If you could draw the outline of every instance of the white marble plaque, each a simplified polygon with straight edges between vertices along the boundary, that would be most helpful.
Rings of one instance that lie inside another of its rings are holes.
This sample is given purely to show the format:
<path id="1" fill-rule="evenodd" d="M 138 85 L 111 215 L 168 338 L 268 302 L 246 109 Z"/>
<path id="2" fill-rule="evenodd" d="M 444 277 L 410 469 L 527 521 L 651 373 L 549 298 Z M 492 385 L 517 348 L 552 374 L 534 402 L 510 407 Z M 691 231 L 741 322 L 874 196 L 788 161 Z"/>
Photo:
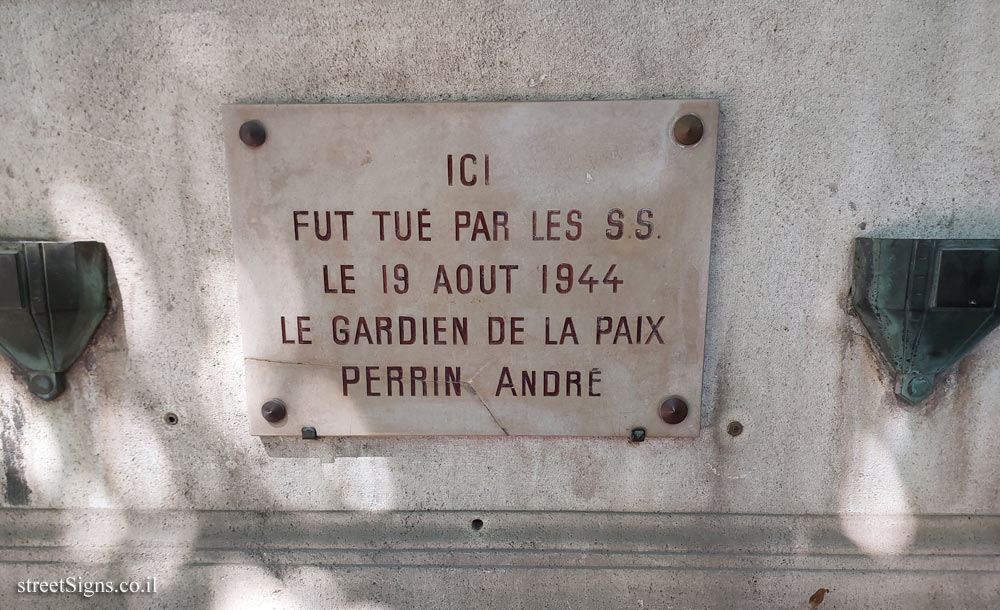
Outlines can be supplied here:
<path id="1" fill-rule="evenodd" d="M 716 100 L 653 100 L 649 101 L 323 105 L 231 105 L 223 110 L 251 434 L 300 436 L 302 427 L 313 426 L 320 435 L 549 435 L 626 437 L 640 426 L 648 437 L 698 436 L 718 116 Z M 659 406 L 668 397 L 681 397 L 689 407 L 687 417 L 673 425 L 660 418 Z M 284 401 L 288 414 L 277 423 L 265 420 L 260 406 L 271 398 Z M 258 120 L 257 129 L 241 140 L 241 125 Z"/>

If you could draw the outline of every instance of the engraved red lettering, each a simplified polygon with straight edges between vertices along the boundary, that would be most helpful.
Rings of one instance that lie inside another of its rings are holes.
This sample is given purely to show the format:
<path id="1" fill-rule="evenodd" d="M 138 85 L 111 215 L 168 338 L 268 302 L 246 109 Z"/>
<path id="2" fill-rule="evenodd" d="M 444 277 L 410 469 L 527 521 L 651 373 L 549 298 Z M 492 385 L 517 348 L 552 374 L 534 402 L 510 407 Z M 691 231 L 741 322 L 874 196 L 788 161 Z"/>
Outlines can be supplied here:
<path id="1" fill-rule="evenodd" d="M 506 366 L 502 368 L 496 391 L 494 396 L 500 397 L 502 390 L 507 389 L 510 391 L 512 396 L 516 397 L 517 393 L 512 380 L 509 368 Z"/>
<path id="2" fill-rule="evenodd" d="M 377 372 L 379 367 L 375 366 L 365 366 L 366 376 L 366 396 L 373 397 L 381 396 L 381 393 L 376 390 L 373 390 L 373 383 L 377 382 L 381 379 Z"/>
<path id="3" fill-rule="evenodd" d="M 300 238 L 299 229 L 303 227 L 308 227 L 308 222 L 300 223 L 298 219 L 299 215 L 308 215 L 308 211 L 293 211 L 293 220 L 295 241 L 299 241 Z"/>
<path id="4" fill-rule="evenodd" d="M 568 371 L 566 377 L 566 396 L 573 396 L 571 387 L 575 385 L 576 391 L 575 396 L 579 397 L 582 395 L 581 374 L 579 371 Z"/>
<path id="5" fill-rule="evenodd" d="M 608 228 L 606 231 L 607 238 L 611 240 L 618 240 L 622 238 L 624 232 L 622 220 L 624 216 L 624 211 L 618 208 L 614 208 L 608 212 L 607 220 Z"/>
<path id="6" fill-rule="evenodd" d="M 575 229 L 575 233 L 567 229 L 566 236 L 566 240 L 575 241 L 580 239 L 582 232 L 582 224 L 581 222 L 582 214 L 581 210 L 573 209 L 567 213 L 567 225 L 573 229 Z"/>
<path id="7" fill-rule="evenodd" d="M 332 331 L 334 343 L 338 345 L 347 345 L 350 341 L 350 334 L 348 328 L 341 328 L 340 325 L 349 325 L 349 321 L 347 317 L 340 315 L 332 317 Z"/>
<path id="8" fill-rule="evenodd" d="M 403 386 L 402 382 L 403 370 L 401 366 L 386 366 L 386 373 L 387 396 L 393 396 L 393 383 L 396 383 L 398 387 L 398 394 L 403 396 Z"/>
<path id="9" fill-rule="evenodd" d="M 476 156 L 472 154 L 466 154 L 461 157 L 459 164 L 460 174 L 460 181 L 465 186 L 472 186 L 476 184 L 477 178 L 475 173 L 471 173 L 471 177 L 467 179 L 466 170 L 466 162 L 471 161 L 474 167 L 476 164 Z"/>
<path id="10" fill-rule="evenodd" d="M 344 366 L 342 369 L 342 381 L 341 385 L 344 397 L 349 396 L 349 386 L 358 383 L 360 379 L 360 371 L 358 366 Z"/>
<path id="11" fill-rule="evenodd" d="M 608 316 L 599 316 L 596 320 L 596 344 L 600 346 L 602 334 L 603 335 L 611 334 L 612 318 Z"/>
<path id="12" fill-rule="evenodd" d="M 588 383 L 588 396 L 595 397 L 601 396 L 600 392 L 595 392 L 596 385 L 601 382 L 601 372 L 599 368 L 594 368 L 590 371 Z"/>
<path id="13" fill-rule="evenodd" d="M 301 344 L 311 344 L 313 341 L 305 339 L 306 334 L 309 333 L 311 329 L 304 324 L 310 321 L 310 316 L 299 316 L 297 319 L 298 341 Z"/>

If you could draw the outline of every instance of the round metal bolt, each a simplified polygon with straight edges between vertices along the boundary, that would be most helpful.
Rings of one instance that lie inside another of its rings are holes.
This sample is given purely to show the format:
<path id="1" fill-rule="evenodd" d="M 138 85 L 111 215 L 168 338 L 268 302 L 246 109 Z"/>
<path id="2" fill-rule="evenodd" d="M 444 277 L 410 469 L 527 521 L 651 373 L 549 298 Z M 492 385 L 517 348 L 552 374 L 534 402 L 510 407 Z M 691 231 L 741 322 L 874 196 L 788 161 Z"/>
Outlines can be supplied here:
<path id="1" fill-rule="evenodd" d="M 257 120 L 251 120 L 243 123 L 239 129 L 239 136 L 242 142 L 249 147 L 256 148 L 264 144 L 267 135 L 263 124 Z"/>
<path id="2" fill-rule="evenodd" d="M 733 421 L 728 424 L 727 429 L 727 433 L 731 436 L 735 437 L 740 435 L 743 430 L 743 425 L 737 421 Z"/>
<path id="3" fill-rule="evenodd" d="M 923 376 L 916 376 L 909 381 L 908 388 L 909 393 L 914 396 L 921 397 L 930 393 L 933 387 L 933 376 L 921 375 Z"/>
<path id="4" fill-rule="evenodd" d="M 688 416 L 688 404 L 682 399 L 676 396 L 672 396 L 663 401 L 659 408 L 659 415 L 662 420 L 669 424 L 679 424 Z"/>
<path id="5" fill-rule="evenodd" d="M 31 392 L 37 395 L 45 395 L 50 393 L 54 388 L 53 380 L 47 374 L 36 374 L 29 380 L 29 388 Z"/>
<path id="6" fill-rule="evenodd" d="M 283 401 L 275 398 L 264 403 L 261 408 L 262 415 L 265 420 L 272 423 L 276 423 L 284 419 L 287 415 L 287 408 Z"/>
<path id="7" fill-rule="evenodd" d="M 676 122 L 673 129 L 673 135 L 676 142 L 684 146 L 691 146 L 698 143 L 702 138 L 704 134 L 704 124 L 700 118 L 692 114 L 681 116 Z"/>

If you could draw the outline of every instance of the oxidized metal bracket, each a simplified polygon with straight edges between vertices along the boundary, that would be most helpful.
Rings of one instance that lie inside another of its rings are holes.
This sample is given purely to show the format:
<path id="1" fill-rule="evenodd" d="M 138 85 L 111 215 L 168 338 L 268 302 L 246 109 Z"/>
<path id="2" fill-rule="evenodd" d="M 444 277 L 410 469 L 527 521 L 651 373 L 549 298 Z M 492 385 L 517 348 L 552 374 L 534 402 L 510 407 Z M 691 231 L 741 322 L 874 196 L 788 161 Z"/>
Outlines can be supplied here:
<path id="1" fill-rule="evenodd" d="M 855 242 L 851 303 L 880 353 L 897 373 L 895 392 L 913 405 L 930 396 L 936 375 L 955 363 L 1000 324 L 1000 240 L 979 239 L 971 240 L 886 239 L 858 238 Z"/>
<path id="2" fill-rule="evenodd" d="M 31 392 L 45 400 L 51 400 L 60 394 L 65 386 L 63 375 L 84 350 L 97 327 L 108 311 L 108 258 L 105 246 L 98 242 L 70 242 L 0 241 L 0 351 L 27 375 Z"/>

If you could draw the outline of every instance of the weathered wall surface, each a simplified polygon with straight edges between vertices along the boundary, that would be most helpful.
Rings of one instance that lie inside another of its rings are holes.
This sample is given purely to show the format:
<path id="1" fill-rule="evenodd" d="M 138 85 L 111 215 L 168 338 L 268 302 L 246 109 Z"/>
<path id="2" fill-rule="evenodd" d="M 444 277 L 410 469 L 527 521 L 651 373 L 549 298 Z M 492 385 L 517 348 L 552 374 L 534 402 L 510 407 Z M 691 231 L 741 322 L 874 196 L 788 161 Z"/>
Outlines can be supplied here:
<path id="1" fill-rule="evenodd" d="M 583 2 L 20 2 L 0 4 L 0 237 L 103 240 L 113 259 L 121 303 L 69 377 L 69 390 L 53 404 L 35 400 L 7 366 L 0 367 L 0 484 L 0 606 L 76 608 L 78 595 L 17 595 L 17 581 L 77 575 L 159 577 L 156 595 L 100 596 L 101 607 L 258 607 L 376 608 L 514 607 L 587 608 L 804 608 L 816 588 L 831 588 L 822 608 L 995 607 L 1000 604 L 1000 334 L 992 335 L 950 373 L 923 408 L 903 409 L 873 361 L 859 324 L 844 313 L 854 236 L 1000 237 L 1000 4 L 993 2 L 804 2 L 794 6 L 761 0 L 723 3 Z M 248 435 L 220 111 L 222 103 L 579 99 L 717 96 L 722 110 L 713 235 L 701 438 L 629 445 L 622 441 L 505 439 L 261 441 Z M 732 419 L 746 427 L 736 439 L 724 431 Z"/>

